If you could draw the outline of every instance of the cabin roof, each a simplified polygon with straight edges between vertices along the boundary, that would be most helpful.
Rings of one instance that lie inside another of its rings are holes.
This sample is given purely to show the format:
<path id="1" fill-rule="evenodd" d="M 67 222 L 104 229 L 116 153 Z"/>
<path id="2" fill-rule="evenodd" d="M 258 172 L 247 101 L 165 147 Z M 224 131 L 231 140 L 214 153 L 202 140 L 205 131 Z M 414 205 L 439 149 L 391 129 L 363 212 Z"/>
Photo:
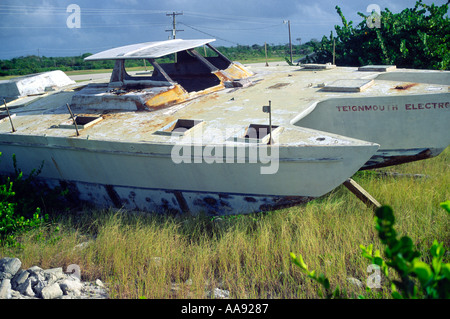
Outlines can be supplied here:
<path id="1" fill-rule="evenodd" d="M 197 39 L 193 40 L 173 39 L 172 40 L 149 42 L 128 45 L 110 49 L 95 54 L 85 58 L 86 61 L 99 60 L 135 59 L 146 59 L 157 58 L 181 51 L 195 48 L 206 44 L 215 41 L 215 39 Z"/>

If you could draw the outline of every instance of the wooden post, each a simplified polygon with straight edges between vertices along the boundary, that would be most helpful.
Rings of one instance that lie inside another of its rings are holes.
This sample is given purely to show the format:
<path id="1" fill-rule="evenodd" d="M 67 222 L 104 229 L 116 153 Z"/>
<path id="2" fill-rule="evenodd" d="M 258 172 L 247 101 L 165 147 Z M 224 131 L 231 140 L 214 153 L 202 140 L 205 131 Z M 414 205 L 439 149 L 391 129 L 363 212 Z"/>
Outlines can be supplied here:
<path id="1" fill-rule="evenodd" d="M 343 184 L 346 188 L 350 190 L 350 191 L 370 208 L 376 209 L 382 206 L 381 204 L 366 191 L 358 184 L 353 180 L 354 179 L 348 178 Z"/>

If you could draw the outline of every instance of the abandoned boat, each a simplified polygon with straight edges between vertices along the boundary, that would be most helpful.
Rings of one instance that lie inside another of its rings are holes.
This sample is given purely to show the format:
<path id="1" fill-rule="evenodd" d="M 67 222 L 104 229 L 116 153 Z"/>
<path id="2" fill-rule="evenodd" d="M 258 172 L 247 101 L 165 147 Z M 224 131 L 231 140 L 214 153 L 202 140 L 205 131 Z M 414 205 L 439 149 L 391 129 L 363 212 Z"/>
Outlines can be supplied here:
<path id="1" fill-rule="evenodd" d="M 15 153 L 18 167 L 26 174 L 43 165 L 38 178 L 51 187 L 63 185 L 80 200 L 90 202 L 99 206 L 114 206 L 140 210 L 179 213 L 234 214 L 254 212 L 299 204 L 326 194 L 344 182 L 372 157 L 378 148 L 378 144 L 340 135 L 297 126 L 292 121 L 294 112 L 303 98 L 301 94 L 287 96 L 285 90 L 280 90 L 291 78 L 286 70 L 279 76 L 260 77 L 240 64 L 232 62 L 210 45 L 211 40 L 175 40 L 143 43 L 109 50 L 90 56 L 86 60 L 105 59 L 115 60 L 115 67 L 108 82 L 92 81 L 72 84 L 27 98 L 26 102 L 21 98 L 5 103 L 0 126 L 0 150 L 2 154 L 0 173 L 5 174 L 15 172 L 11 157 Z M 144 59 L 153 65 L 152 75 L 131 75 L 125 68 L 128 59 Z M 203 56 L 194 49 L 207 45 L 216 54 L 208 57 Z M 159 63 L 156 59 L 176 53 L 176 63 Z"/>

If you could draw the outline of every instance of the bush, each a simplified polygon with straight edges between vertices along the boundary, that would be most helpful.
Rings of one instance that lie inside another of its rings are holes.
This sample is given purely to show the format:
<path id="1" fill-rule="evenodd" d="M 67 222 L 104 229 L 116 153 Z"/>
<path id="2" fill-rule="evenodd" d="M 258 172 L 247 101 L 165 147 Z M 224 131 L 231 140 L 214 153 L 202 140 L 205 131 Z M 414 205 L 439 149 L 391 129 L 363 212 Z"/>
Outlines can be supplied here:
<path id="1" fill-rule="evenodd" d="M 33 197 L 28 194 L 37 194 L 32 189 L 32 182 L 35 176 L 39 174 L 40 170 L 37 171 L 33 170 L 28 178 L 24 179 L 22 172 L 17 169 L 16 164 L 15 157 L 13 157 L 14 164 L 17 170 L 12 182 L 10 176 L 4 176 L 0 177 L 0 245 L 9 245 L 13 246 L 17 244 L 15 237 L 19 234 L 38 227 L 48 220 L 48 215 L 41 216 L 41 209 L 32 201 Z"/>
<path id="2" fill-rule="evenodd" d="M 361 245 L 362 255 L 369 260 L 373 264 L 378 266 L 389 281 L 392 292 L 392 297 L 396 299 L 416 299 L 420 298 L 431 299 L 450 299 L 450 263 L 444 263 L 443 260 L 445 253 L 444 245 L 435 240 L 430 249 L 431 261 L 431 265 L 420 260 L 420 253 L 414 248 L 412 240 L 406 235 L 397 240 L 397 234 L 394 228 L 395 218 L 392 209 L 388 206 L 382 206 L 376 210 L 376 229 L 382 244 L 386 246 L 384 253 L 386 259 L 383 259 L 379 250 L 373 252 L 373 245 L 365 247 Z M 310 271 L 304 262 L 302 256 L 297 256 L 291 252 L 291 261 L 312 279 L 319 283 L 325 288 L 325 298 L 347 298 L 345 291 L 341 292 L 338 287 L 333 291 L 330 290 L 330 281 L 322 274 L 318 276 L 315 271 Z M 390 269 L 394 269 L 400 279 L 391 279 L 389 271 Z M 440 204 L 450 214 L 450 200 Z M 358 298 L 364 298 L 362 295 Z"/>

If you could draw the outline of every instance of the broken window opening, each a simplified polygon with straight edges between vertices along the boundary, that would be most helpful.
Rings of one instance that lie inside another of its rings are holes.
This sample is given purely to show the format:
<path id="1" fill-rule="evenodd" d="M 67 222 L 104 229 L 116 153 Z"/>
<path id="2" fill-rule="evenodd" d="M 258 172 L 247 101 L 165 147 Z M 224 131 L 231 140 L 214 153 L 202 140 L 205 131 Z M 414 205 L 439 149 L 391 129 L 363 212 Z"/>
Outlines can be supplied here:
<path id="1" fill-rule="evenodd" d="M 132 89 L 139 89 L 152 87 L 169 86 L 173 84 L 174 82 L 161 68 L 153 59 L 146 59 L 153 67 L 154 71 L 153 71 L 151 76 L 132 76 L 128 74 L 125 68 L 125 59 L 121 59 L 115 61 L 115 66 L 112 73 L 109 85 L 109 87 L 117 88 Z M 160 72 L 155 72 L 157 70 Z"/>
<path id="2" fill-rule="evenodd" d="M 207 43 L 206 46 L 213 51 L 216 55 L 217 56 L 213 56 L 207 57 L 205 58 L 216 67 L 221 70 L 224 70 L 228 68 L 232 63 L 232 61 L 230 60 L 224 55 L 214 47 L 211 44 Z"/>
<path id="3" fill-rule="evenodd" d="M 187 92 L 194 92 L 201 91 L 220 84 L 221 83 L 219 78 L 211 72 L 218 69 L 204 57 L 203 57 L 194 50 L 178 52 L 178 63 L 164 63 L 159 66 L 163 69 L 154 74 L 155 78 L 160 77 L 163 75 L 162 71 L 174 81 L 181 85 Z"/>
<path id="4" fill-rule="evenodd" d="M 1 114 L 0 117 L 0 123 L 4 123 L 3 122 L 8 120 L 9 118 L 8 114 Z M 11 114 L 10 117 L 13 118 L 17 115 L 15 114 Z"/>
<path id="5" fill-rule="evenodd" d="M 138 60 L 125 60 L 125 66 L 124 64 L 126 74 L 130 77 L 137 80 L 149 80 L 152 75 L 154 67 L 153 66 L 147 59 L 142 59 Z M 143 70 L 140 68 L 144 68 Z"/>

